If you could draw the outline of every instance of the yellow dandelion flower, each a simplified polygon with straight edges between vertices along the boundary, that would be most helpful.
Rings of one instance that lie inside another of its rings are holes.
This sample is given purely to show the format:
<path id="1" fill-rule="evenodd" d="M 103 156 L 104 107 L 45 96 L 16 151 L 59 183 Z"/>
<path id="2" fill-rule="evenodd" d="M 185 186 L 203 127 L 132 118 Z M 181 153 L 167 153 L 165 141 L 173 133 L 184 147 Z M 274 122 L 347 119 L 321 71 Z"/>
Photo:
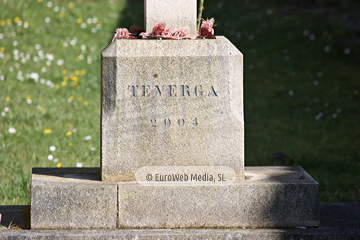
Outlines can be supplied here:
<path id="1" fill-rule="evenodd" d="M 68 74 L 68 70 L 64 69 L 62 71 L 63 76 L 64 75 Z"/>
<path id="2" fill-rule="evenodd" d="M 7 23 L 3 20 L 1 20 L 0 23 L 0 25 L 4 27 L 6 24 Z"/>
<path id="3" fill-rule="evenodd" d="M 66 136 L 71 136 L 72 134 L 71 130 L 70 132 L 69 130 L 66 134 Z"/>
<path id="4" fill-rule="evenodd" d="M 58 168 L 62 167 L 62 164 L 61 163 L 57 163 L 56 167 Z"/>
<path id="5" fill-rule="evenodd" d="M 55 87 L 57 89 L 59 89 L 61 86 L 58 84 L 56 84 Z"/>
<path id="6" fill-rule="evenodd" d="M 12 99 L 10 97 L 6 97 L 5 100 L 7 102 L 8 102 Z"/>
<path id="7" fill-rule="evenodd" d="M 71 142 L 67 145 L 72 146 L 74 144 Z"/>
<path id="8" fill-rule="evenodd" d="M 62 83 L 61 81 L 61 86 L 67 86 L 68 84 L 68 82 L 67 81 L 63 81 Z"/>
<path id="9" fill-rule="evenodd" d="M 78 81 L 80 79 L 76 76 L 72 75 L 70 76 L 70 80 L 74 81 Z"/>
<path id="10" fill-rule="evenodd" d="M 43 0 L 38 0 L 38 2 L 43 2 Z"/>
<path id="11" fill-rule="evenodd" d="M 89 104 L 88 100 L 87 102 L 86 100 L 84 103 L 85 106 L 88 106 Z"/>
<path id="12" fill-rule="evenodd" d="M 82 101 L 83 99 L 83 97 L 78 97 L 77 99 L 78 101 Z"/>
<path id="13" fill-rule="evenodd" d="M 81 70 L 80 74 L 83 75 L 87 74 L 86 73 L 86 70 Z"/>
<path id="14" fill-rule="evenodd" d="M 68 123 L 67 125 L 68 127 L 72 127 L 74 125 L 72 123 Z"/>
<path id="15" fill-rule="evenodd" d="M 66 16 L 65 15 L 65 12 L 60 12 L 59 16 L 62 17 Z"/>
<path id="16" fill-rule="evenodd" d="M 52 131 L 51 129 L 45 129 L 44 132 L 45 134 L 49 134 L 53 132 Z"/>
<path id="17" fill-rule="evenodd" d="M 74 96 L 70 96 L 69 99 L 70 100 L 72 101 L 76 99 L 75 98 Z"/>
<path id="18" fill-rule="evenodd" d="M 78 18 L 77 21 L 78 25 L 79 24 L 83 22 L 83 19 L 82 18 Z"/>
<path id="19" fill-rule="evenodd" d="M 2 46 L 0 49 L 0 52 L 4 52 L 5 50 L 4 46 L 3 48 Z"/>
<path id="20" fill-rule="evenodd" d="M 12 20 L 11 19 L 7 19 L 7 23 L 8 25 L 12 24 Z"/>
<path id="21" fill-rule="evenodd" d="M 14 23 L 17 23 L 22 20 L 18 17 L 17 17 L 14 19 Z"/>
<path id="22" fill-rule="evenodd" d="M 70 9 L 74 8 L 74 3 L 72 2 L 68 4 L 68 8 L 70 8 Z"/>
<path id="23" fill-rule="evenodd" d="M 28 95 L 26 98 L 26 100 L 30 100 L 32 98 L 31 95 Z"/>
<path id="24" fill-rule="evenodd" d="M 80 70 L 76 70 L 75 73 L 75 75 L 80 75 L 81 73 L 81 71 Z"/>
<path id="25" fill-rule="evenodd" d="M 41 111 L 45 111 L 46 109 L 47 108 L 42 106 L 38 109 Z"/>

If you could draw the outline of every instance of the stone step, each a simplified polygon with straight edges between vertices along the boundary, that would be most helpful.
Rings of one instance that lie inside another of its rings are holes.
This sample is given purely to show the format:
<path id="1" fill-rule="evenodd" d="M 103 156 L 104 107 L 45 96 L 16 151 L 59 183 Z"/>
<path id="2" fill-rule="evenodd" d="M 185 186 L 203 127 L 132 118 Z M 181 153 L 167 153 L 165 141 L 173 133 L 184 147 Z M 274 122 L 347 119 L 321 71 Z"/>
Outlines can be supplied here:
<path id="1" fill-rule="evenodd" d="M 100 180 L 100 169 L 56 169 L 33 169 L 32 182 L 32 190 L 31 225 L 32 229 L 79 229 L 102 228 L 152 228 L 221 227 L 258 227 L 262 228 L 287 227 L 311 227 L 319 225 L 319 185 L 300 167 L 245 167 L 245 180 L 237 180 L 229 185 L 219 186 L 144 186 L 134 181 L 128 182 L 104 182 Z"/>
<path id="2" fill-rule="evenodd" d="M 314 240 L 322 240 L 326 239 L 337 240 L 351 240 L 360 239 L 360 203 L 320 203 L 321 223 L 318 228 L 294 229 L 237 229 L 233 228 L 225 229 L 121 229 L 103 230 L 99 229 L 87 230 L 22 230 L 17 229 L 11 230 L 0 228 L 0 240 L 10 239 L 14 240 L 21 239 L 37 240 L 44 239 L 65 239 L 72 240 L 85 239 L 89 240 L 108 239 L 120 239 L 125 240 L 136 239 L 140 240 L 145 239 L 209 239 L 219 240 L 223 239 L 256 240 L 260 239 L 265 240 L 272 240 L 276 239 L 283 240 L 291 239 Z M 0 212 L 3 216 L 2 221 L 12 222 L 16 225 L 24 225 L 25 219 L 20 222 L 15 219 L 22 219 L 22 213 L 25 208 L 30 206 L 0 206 Z M 12 215 L 6 214 L 10 212 L 14 213 Z"/>

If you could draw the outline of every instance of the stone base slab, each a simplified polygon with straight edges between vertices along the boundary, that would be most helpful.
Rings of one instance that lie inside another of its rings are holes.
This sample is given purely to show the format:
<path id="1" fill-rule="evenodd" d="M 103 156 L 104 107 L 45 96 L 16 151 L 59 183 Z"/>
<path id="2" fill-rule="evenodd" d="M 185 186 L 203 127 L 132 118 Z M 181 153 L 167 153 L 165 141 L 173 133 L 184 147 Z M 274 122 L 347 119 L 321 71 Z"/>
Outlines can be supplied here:
<path id="1" fill-rule="evenodd" d="M 100 177 L 100 168 L 85 168 L 81 169 L 73 168 L 58 168 L 54 169 L 50 168 L 34 168 L 32 174 L 31 197 L 31 229 L 79 229 L 102 228 L 115 228 L 117 219 L 117 184 L 99 181 Z"/>
<path id="2" fill-rule="evenodd" d="M 118 188 L 119 210 L 118 227 L 135 228 L 143 227 L 158 228 L 216 227 L 257 227 L 261 228 L 278 227 L 306 227 L 319 225 L 319 185 L 300 167 L 246 167 L 245 175 L 247 180 L 239 180 L 228 186 L 142 186 L 133 182 L 118 182 Z"/>
<path id="3" fill-rule="evenodd" d="M 126 182 L 110 183 L 100 181 L 100 169 L 33 169 L 32 186 L 31 229 L 58 229 L 121 228 L 140 228 L 144 227 L 153 228 L 250 227 L 266 228 L 283 227 L 310 227 L 319 226 L 319 185 L 300 167 L 245 167 L 245 173 L 246 179 L 237 181 L 229 186 L 142 186 L 135 182 Z"/>

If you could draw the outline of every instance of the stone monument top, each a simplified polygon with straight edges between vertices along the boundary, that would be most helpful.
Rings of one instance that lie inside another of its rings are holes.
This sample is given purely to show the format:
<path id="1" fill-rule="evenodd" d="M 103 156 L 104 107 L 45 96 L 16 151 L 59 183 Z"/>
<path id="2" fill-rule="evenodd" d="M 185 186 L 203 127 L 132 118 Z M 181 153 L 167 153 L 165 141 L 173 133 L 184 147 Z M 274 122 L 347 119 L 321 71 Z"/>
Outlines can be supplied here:
<path id="1" fill-rule="evenodd" d="M 184 28 L 187 29 L 189 34 L 194 35 L 196 32 L 196 22 L 197 4 L 197 0 L 145 0 L 145 22 L 146 32 L 151 32 L 153 27 L 156 23 L 161 22 L 165 23 L 166 27 L 172 30 Z"/>

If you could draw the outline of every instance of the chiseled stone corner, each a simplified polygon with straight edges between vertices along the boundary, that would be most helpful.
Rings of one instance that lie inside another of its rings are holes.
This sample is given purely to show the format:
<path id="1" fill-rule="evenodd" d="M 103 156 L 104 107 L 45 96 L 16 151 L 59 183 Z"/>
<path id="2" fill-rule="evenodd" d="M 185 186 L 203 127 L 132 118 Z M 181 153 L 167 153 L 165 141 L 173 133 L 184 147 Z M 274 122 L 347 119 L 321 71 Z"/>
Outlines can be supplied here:
<path id="1" fill-rule="evenodd" d="M 164 22 L 168 28 L 172 31 L 176 30 L 183 28 L 187 29 L 189 34 L 194 35 L 196 34 L 197 10 L 197 0 L 145 0 L 145 20 L 146 32 L 150 33 L 155 25 L 159 22 Z"/>
<path id="2" fill-rule="evenodd" d="M 261 228 L 288 227 L 314 227 L 319 226 L 319 185 L 300 167 L 246 167 L 246 179 L 227 186 L 142 186 L 133 182 L 118 182 L 119 212 L 118 227 L 182 228 L 191 227 L 257 227 Z"/>
<path id="3" fill-rule="evenodd" d="M 113 42 L 102 51 L 102 100 L 101 157 L 102 181 L 135 181 L 135 171 L 145 166 L 226 166 L 234 169 L 238 179 L 243 179 L 244 169 L 244 127 L 243 104 L 243 55 L 231 42 L 224 37 L 218 35 L 217 39 L 168 41 L 164 40 L 135 40 L 119 39 Z"/>
<path id="4" fill-rule="evenodd" d="M 85 168 L 81 169 L 75 168 L 43 168 L 34 168 L 32 176 L 31 195 L 31 229 L 76 229 L 105 228 L 116 228 L 117 210 L 117 187 L 116 183 L 108 183 L 100 181 L 100 168 Z"/>

